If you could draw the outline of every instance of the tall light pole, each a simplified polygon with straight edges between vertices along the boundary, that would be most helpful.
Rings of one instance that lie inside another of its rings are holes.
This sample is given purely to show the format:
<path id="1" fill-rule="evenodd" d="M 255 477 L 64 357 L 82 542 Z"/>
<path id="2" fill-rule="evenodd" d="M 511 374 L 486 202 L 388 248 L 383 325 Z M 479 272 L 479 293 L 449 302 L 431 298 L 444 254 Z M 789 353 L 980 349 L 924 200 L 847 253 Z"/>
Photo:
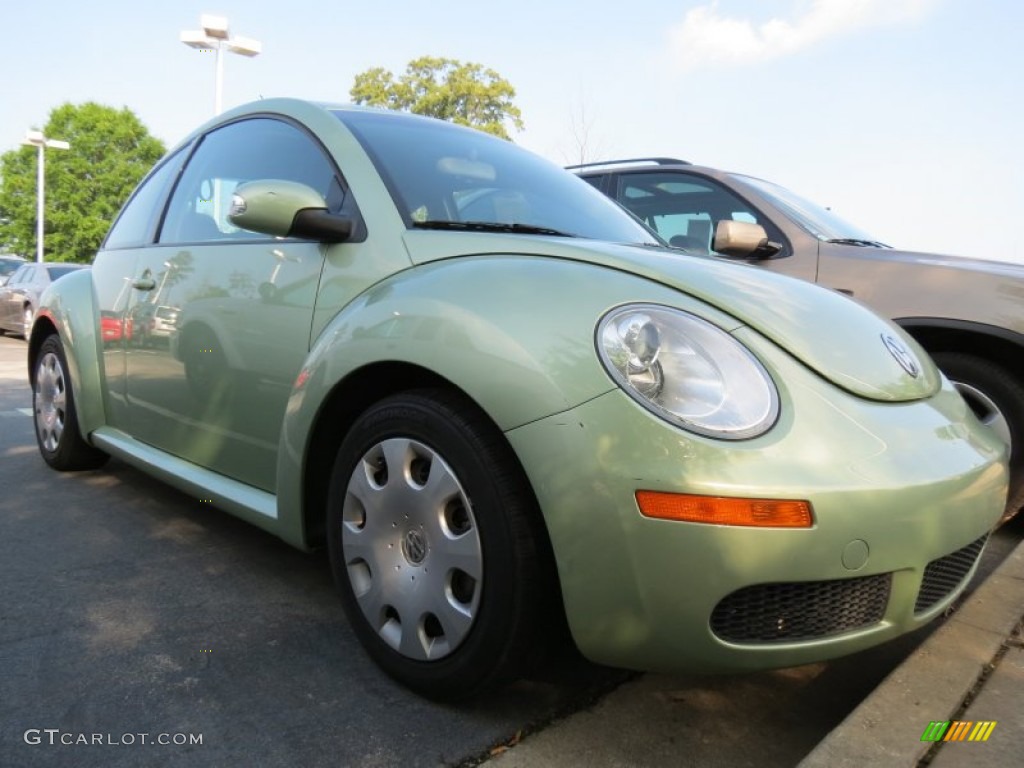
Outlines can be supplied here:
<path id="1" fill-rule="evenodd" d="M 44 162 L 45 148 L 67 150 L 71 147 L 68 142 L 59 140 L 49 139 L 39 130 L 28 130 L 25 139 L 22 143 L 26 145 L 38 147 L 37 179 L 37 262 L 42 263 L 44 259 L 44 210 L 45 188 Z"/>
<path id="2" fill-rule="evenodd" d="M 181 41 L 190 47 L 201 50 L 211 50 L 215 52 L 216 62 L 215 97 L 215 115 L 220 114 L 222 110 L 223 70 L 223 50 L 249 57 L 253 57 L 261 53 L 262 46 L 259 41 L 238 36 L 230 38 L 227 18 L 203 14 L 200 20 L 201 30 L 183 31 L 180 36 Z"/>

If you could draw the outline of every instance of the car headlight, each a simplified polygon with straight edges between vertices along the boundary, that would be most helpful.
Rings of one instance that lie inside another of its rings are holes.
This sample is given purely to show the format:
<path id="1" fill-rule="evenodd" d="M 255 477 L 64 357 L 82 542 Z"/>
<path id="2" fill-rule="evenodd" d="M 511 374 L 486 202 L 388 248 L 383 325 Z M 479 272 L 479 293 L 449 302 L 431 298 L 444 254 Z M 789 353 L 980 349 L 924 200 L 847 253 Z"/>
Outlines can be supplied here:
<path id="1" fill-rule="evenodd" d="M 776 421 L 779 410 L 779 398 L 773 382 L 761 363 L 732 336 L 708 322 L 686 312 L 658 305 L 634 304 L 614 309 L 603 317 L 596 330 L 597 346 L 602 362 L 616 383 L 642 405 L 657 415 L 686 429 L 705 436 L 734 440 L 753 438 L 766 432 Z"/>

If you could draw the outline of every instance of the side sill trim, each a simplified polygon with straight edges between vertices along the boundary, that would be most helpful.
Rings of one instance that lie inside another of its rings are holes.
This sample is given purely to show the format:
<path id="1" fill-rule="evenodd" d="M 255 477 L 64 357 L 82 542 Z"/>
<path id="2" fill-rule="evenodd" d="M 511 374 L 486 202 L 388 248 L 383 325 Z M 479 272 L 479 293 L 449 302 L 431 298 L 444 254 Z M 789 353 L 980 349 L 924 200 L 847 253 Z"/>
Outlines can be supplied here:
<path id="1" fill-rule="evenodd" d="M 166 453 L 135 439 L 112 427 L 102 426 L 90 434 L 90 442 L 97 447 L 183 492 L 277 535 L 277 496 L 203 468 L 193 463 Z"/>

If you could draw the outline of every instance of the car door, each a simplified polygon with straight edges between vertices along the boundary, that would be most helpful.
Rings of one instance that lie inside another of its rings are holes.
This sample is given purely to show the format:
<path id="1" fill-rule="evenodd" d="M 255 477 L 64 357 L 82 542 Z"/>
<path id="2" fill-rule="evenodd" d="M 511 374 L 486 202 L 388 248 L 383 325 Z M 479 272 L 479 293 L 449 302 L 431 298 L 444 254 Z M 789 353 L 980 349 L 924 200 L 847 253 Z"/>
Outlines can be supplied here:
<path id="1" fill-rule="evenodd" d="M 19 332 L 22 327 L 26 286 L 30 284 L 37 269 L 36 265 L 32 264 L 22 265 L 12 276 L 11 279 L 4 288 L 4 299 L 2 309 L 2 323 L 6 327 Z"/>
<path id="2" fill-rule="evenodd" d="M 102 343 L 103 378 L 106 419 L 108 424 L 121 430 L 129 430 L 126 388 L 126 361 L 129 345 L 135 344 L 130 310 L 137 290 L 134 285 L 139 257 L 143 250 L 153 246 L 168 193 L 180 170 L 190 146 L 187 146 L 160 162 L 143 180 L 123 207 L 102 246 L 103 258 L 97 258 L 92 267 L 92 280 L 100 313 L 98 330 Z"/>
<path id="3" fill-rule="evenodd" d="M 0 327 L 5 328 L 9 327 L 10 317 L 10 307 L 11 299 L 14 289 L 14 282 L 28 265 L 22 265 L 15 270 L 10 276 L 6 284 L 0 287 Z"/>
<path id="4" fill-rule="evenodd" d="M 333 211 L 340 207 L 343 194 L 340 179 L 326 153 L 313 138 L 297 126 L 278 118 L 257 117 L 226 124 L 203 137 L 188 161 L 171 196 L 155 247 L 140 251 L 128 315 L 132 320 L 132 341 L 127 347 L 127 396 L 131 435 L 171 454 L 270 492 L 274 489 L 278 437 L 290 389 L 309 350 L 313 312 L 326 247 L 316 242 L 275 238 L 237 229 L 226 219 L 233 191 L 242 182 L 259 179 L 282 179 L 305 184 L 322 194 Z"/>

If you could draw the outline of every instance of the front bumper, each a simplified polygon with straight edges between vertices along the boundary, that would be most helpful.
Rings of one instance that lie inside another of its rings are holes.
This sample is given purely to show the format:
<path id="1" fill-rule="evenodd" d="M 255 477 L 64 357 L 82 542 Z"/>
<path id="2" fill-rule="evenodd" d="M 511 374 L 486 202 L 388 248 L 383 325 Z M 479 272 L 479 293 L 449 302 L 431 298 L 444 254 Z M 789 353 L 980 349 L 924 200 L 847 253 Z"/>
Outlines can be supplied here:
<path id="1" fill-rule="evenodd" d="M 848 654 L 913 630 L 939 615 L 966 586 L 989 531 L 1000 517 L 1006 494 L 1005 448 L 976 421 L 947 382 L 936 396 L 920 402 L 889 404 L 858 399 L 820 379 L 779 350 L 752 334 L 743 341 L 756 351 L 779 385 L 783 414 L 773 430 L 755 440 L 727 443 L 692 435 L 660 421 L 617 389 L 568 411 L 508 432 L 542 508 L 555 553 L 568 622 L 579 649 L 597 663 L 648 670 L 720 672 L 790 666 Z M 809 500 L 816 520 L 810 529 L 760 529 L 673 522 L 641 516 L 634 495 L 640 489 L 722 496 Z"/>

